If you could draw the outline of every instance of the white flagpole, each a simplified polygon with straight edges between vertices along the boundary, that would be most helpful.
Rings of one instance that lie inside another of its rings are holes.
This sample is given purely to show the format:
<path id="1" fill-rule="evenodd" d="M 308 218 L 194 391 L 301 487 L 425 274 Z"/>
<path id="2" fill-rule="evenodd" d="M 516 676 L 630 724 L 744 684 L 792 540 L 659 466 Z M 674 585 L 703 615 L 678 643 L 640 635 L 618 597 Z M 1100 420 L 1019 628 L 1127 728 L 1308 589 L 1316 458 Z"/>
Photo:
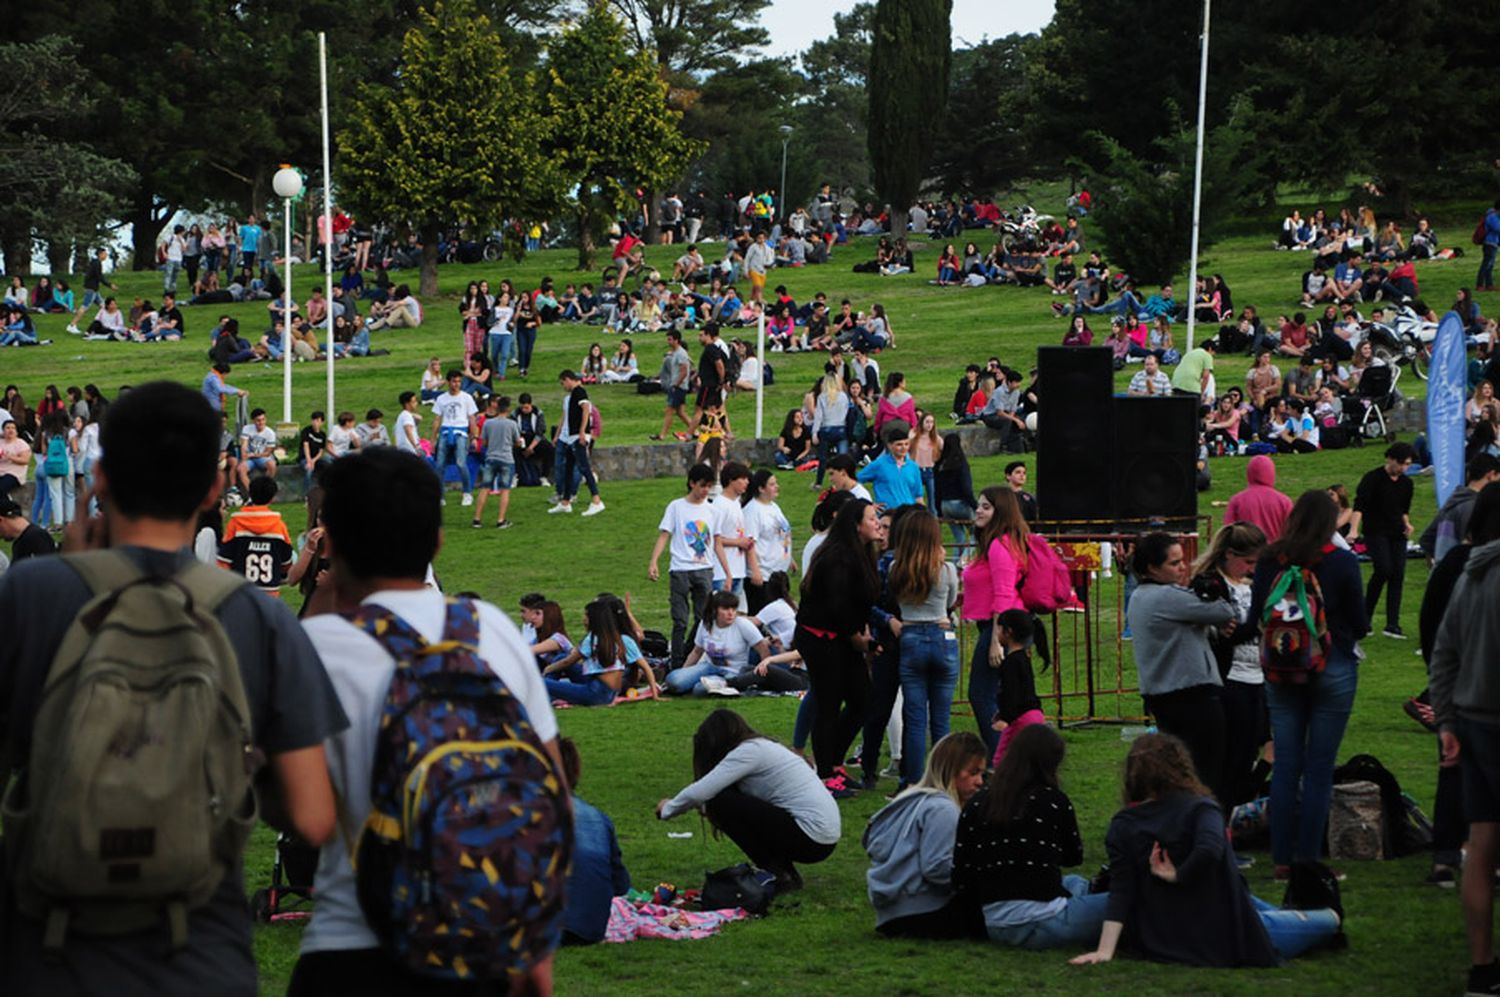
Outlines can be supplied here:
<path id="1" fill-rule="evenodd" d="M 760 371 L 755 388 L 756 394 L 756 404 L 755 435 L 757 439 L 764 438 L 763 428 L 765 352 L 765 321 L 764 306 L 760 312 L 757 330 L 757 354 Z"/>
<path id="2" fill-rule="evenodd" d="M 325 182 L 323 204 L 325 239 L 324 253 L 325 261 L 325 299 L 328 303 L 326 319 L 327 373 L 327 396 L 326 407 L 327 419 L 336 419 L 334 398 L 335 390 L 333 311 L 333 255 L 335 243 L 332 227 L 332 196 L 328 84 L 326 54 L 326 33 L 320 32 L 318 37 L 321 87 L 323 173 Z"/>
<path id="3" fill-rule="evenodd" d="M 1188 308 L 1186 339 L 1188 349 L 1193 349 L 1194 343 L 1196 308 L 1196 287 L 1198 271 L 1203 154 L 1205 137 L 1205 119 L 1209 45 L 1210 8 L 1211 0 L 1204 0 L 1198 104 L 1192 220 L 1190 269 L 1187 287 Z"/>

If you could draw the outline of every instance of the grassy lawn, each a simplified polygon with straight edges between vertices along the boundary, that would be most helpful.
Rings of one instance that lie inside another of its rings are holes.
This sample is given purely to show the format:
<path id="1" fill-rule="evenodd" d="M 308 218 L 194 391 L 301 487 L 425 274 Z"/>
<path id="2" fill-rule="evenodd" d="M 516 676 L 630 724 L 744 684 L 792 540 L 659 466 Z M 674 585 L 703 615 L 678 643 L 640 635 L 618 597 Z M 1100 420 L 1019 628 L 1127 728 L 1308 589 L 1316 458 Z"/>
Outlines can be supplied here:
<path id="1" fill-rule="evenodd" d="M 845 838 L 831 860 L 808 871 L 808 888 L 758 923 L 732 925 L 718 938 L 679 950 L 664 942 L 564 951 L 557 980 L 562 993 L 649 993 L 669 986 L 693 993 L 775 989 L 788 993 L 845 993 L 865 989 L 896 993 L 982 993 L 996 988 L 1147 993 L 1430 993 L 1455 991 L 1467 966 L 1456 895 L 1420 885 L 1426 859 L 1351 865 L 1345 889 L 1350 951 L 1315 955 L 1278 970 L 1240 973 L 1193 971 L 1125 961 L 1094 968 L 1069 968 L 1064 954 L 1028 954 L 979 945 L 892 943 L 877 938 L 864 894 L 860 833 L 883 798 L 873 791 L 844 804 Z M 512 611 L 521 593 L 540 589 L 562 602 L 571 627 L 579 627 L 583 602 L 600 591 L 631 592 L 644 625 L 665 630 L 668 622 L 666 587 L 647 582 L 645 569 L 661 507 L 682 491 L 678 480 L 602 482 L 609 512 L 591 520 L 546 515 L 542 490 L 519 490 L 511 507 L 515 531 L 471 531 L 456 500 L 446 509 L 447 540 L 436 567 L 447 591 L 472 589 Z M 850 274 L 849 266 L 873 251 L 867 243 L 838 249 L 835 264 L 775 274 L 800 302 L 819 290 L 862 307 L 885 303 L 900 346 L 879 356 L 882 371 L 903 370 L 917 399 L 945 415 L 962 366 L 996 353 L 1009 365 L 1030 368 L 1036 346 L 1060 342 L 1064 323 L 1051 317 L 1045 291 L 928 287 L 937 248 L 918 253 L 918 275 L 895 278 Z M 715 703 L 647 703 L 611 710 L 570 709 L 559 714 L 562 731 L 578 740 L 584 760 L 581 794 L 613 816 L 636 886 L 697 886 L 704 871 L 739 860 L 734 848 L 686 818 L 664 827 L 653 816 L 654 803 L 689 781 L 688 741 L 698 721 Z M 376 334 L 376 344 L 392 354 L 340 365 L 338 407 L 359 412 L 376 405 L 394 417 L 397 392 L 414 388 L 429 355 L 455 363 L 462 343 L 455 302 L 469 279 L 508 277 L 525 288 L 546 274 L 573 281 L 571 252 L 551 250 L 515 264 L 446 267 L 423 329 Z M 110 396 L 120 385 L 165 376 L 196 384 L 207 369 L 205 336 L 221 308 L 189 309 L 189 340 L 175 344 L 85 343 L 65 334 L 61 317 L 43 317 L 38 324 L 57 342 L 49 348 L 0 351 L 4 382 L 19 384 L 32 405 L 45 385 L 96 383 Z M 1399 703 L 1424 683 L 1414 643 L 1369 638 L 1357 704 L 1342 755 L 1372 751 L 1430 808 L 1434 783 L 1433 741 L 1400 713 Z M 1065 780 L 1082 822 L 1091 870 L 1103 858 L 1102 834 L 1118 803 L 1119 766 L 1125 747 L 1114 725 L 1069 728 Z M 1204 270 L 1226 275 L 1238 305 L 1256 304 L 1267 319 L 1295 306 L 1304 255 L 1272 252 L 1267 231 L 1218 244 L 1204 257 Z M 549 326 L 541 333 L 530 385 L 508 381 L 508 391 L 532 390 L 551 420 L 561 408 L 555 371 L 578 364 L 590 343 L 607 339 L 597 328 Z M 1380 461 L 1378 447 L 1277 459 L 1282 489 L 1289 493 L 1356 479 Z M 660 397 L 639 397 L 628 385 L 591 388 L 606 421 L 602 445 L 642 441 L 660 425 Z M 767 391 L 766 430 L 772 434 L 824 362 L 820 355 L 775 356 L 776 384 Z M 256 932 L 264 993 L 282 993 L 296 955 L 298 928 L 279 924 Z M 1473 259 L 1421 266 L 1423 296 L 1442 307 L 1473 276 Z M 279 418 L 281 371 L 270 366 L 239 367 L 230 379 Z M 736 704 L 760 730 L 789 740 L 795 700 L 753 699 Z M 812 502 L 807 476 L 787 473 L 781 499 L 802 545 Z M 1211 513 L 1243 484 L 1244 459 L 1224 458 L 1213 463 L 1214 486 L 1199 509 Z M 322 367 L 297 366 L 293 411 L 299 421 L 324 400 Z M 247 886 L 268 882 L 273 836 L 262 828 L 247 859 Z M 1414 635 L 1426 569 L 1411 564 L 1402 625 Z M 159 296 L 158 276 L 122 274 L 120 297 Z M 223 308 L 248 331 L 264 328 L 263 303 Z M 1260 896 L 1280 901 L 1261 853 L 1248 878 Z M 1413 519 L 1423 525 L 1435 510 L 1429 479 L 1420 479 Z M 737 398 L 729 410 L 741 436 L 753 429 L 753 402 Z M 1248 361 L 1235 356 L 1219 362 L 1220 388 L 1241 380 Z M 975 488 L 1000 480 L 1000 458 L 975 460 Z M 655 373 L 659 344 L 638 338 L 642 372 Z M 297 273 L 295 293 L 302 300 L 316 278 L 310 267 Z M 670 271 L 671 247 L 651 250 L 652 263 Z M 301 527 L 301 509 L 283 508 L 294 530 Z M 1452 239 L 1465 229 L 1456 221 L 1439 227 Z M 1402 390 L 1420 395 L 1422 384 L 1403 378 Z M 667 839 L 668 830 L 694 832 L 691 840 Z M 1128 696 L 1119 709 L 1136 713 L 1140 701 Z"/>

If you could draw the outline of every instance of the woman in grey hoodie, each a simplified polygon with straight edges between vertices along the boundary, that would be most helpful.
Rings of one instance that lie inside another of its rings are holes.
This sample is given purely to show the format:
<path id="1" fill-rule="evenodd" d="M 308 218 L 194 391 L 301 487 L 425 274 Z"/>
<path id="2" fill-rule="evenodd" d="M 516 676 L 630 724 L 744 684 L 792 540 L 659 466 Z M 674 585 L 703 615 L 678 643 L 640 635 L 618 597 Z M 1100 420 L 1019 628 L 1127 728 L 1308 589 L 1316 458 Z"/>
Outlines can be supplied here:
<path id="1" fill-rule="evenodd" d="M 954 844 L 961 807 L 977 792 L 983 780 L 987 755 L 984 743 L 972 732 L 956 732 L 943 737 L 929 754 L 923 778 L 872 817 L 861 841 L 872 861 L 867 876 L 868 894 L 876 915 L 876 930 L 887 937 L 957 938 L 982 937 L 983 927 L 972 907 L 955 900 L 952 878 Z"/>
<path id="2" fill-rule="evenodd" d="M 1186 586 L 1189 568 L 1180 542 L 1167 533 L 1147 533 L 1136 545 L 1131 567 L 1140 584 L 1130 599 L 1128 614 L 1141 693 L 1146 710 L 1155 718 L 1159 731 L 1177 736 L 1189 747 L 1195 766 L 1216 800 L 1225 800 L 1222 783 L 1226 745 L 1226 724 L 1221 696 L 1222 680 L 1208 637 L 1209 628 L 1221 628 L 1235 618 L 1230 602 L 1220 598 L 1204 598 Z"/>

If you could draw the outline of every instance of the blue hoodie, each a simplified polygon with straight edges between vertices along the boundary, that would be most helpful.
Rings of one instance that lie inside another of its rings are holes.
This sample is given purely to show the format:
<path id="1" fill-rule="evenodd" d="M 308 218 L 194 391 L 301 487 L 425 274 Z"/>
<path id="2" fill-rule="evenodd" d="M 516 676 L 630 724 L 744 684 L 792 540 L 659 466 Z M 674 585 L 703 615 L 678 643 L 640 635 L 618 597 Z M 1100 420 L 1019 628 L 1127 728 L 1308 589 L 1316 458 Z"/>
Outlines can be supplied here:
<path id="1" fill-rule="evenodd" d="M 877 927 L 898 918 L 933 912 L 946 906 L 953 894 L 952 877 L 953 852 L 960 809 L 947 794 L 936 790 L 916 789 L 905 793 L 873 815 L 865 831 L 861 842 L 872 862 L 867 875 L 868 894 L 876 915 Z"/>

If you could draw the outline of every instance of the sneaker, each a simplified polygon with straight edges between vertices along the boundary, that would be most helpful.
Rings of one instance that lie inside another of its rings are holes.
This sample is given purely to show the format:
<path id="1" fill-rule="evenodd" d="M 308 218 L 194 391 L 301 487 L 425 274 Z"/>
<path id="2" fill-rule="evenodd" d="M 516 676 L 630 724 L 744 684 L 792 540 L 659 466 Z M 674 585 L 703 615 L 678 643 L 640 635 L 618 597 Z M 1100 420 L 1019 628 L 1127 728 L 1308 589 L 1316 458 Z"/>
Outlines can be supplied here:
<path id="1" fill-rule="evenodd" d="M 835 800 L 847 799 L 856 795 L 857 791 L 849 786 L 842 775 L 836 775 L 824 781 L 825 787 Z"/>
<path id="2" fill-rule="evenodd" d="M 1382 632 L 1385 637 L 1403 640 L 1407 637 L 1399 626 L 1387 626 Z"/>
<path id="3" fill-rule="evenodd" d="M 473 497 L 471 493 L 464 493 L 460 504 L 465 507 L 472 506 L 473 502 Z"/>
<path id="4" fill-rule="evenodd" d="M 880 772 L 881 777 L 887 777 L 901 779 L 901 768 L 900 759 L 896 759 Z"/>
<path id="5" fill-rule="evenodd" d="M 539 479 L 539 484 L 543 487 L 552 487 L 550 480 L 545 476 L 541 476 Z"/>
<path id="6" fill-rule="evenodd" d="M 1432 707 L 1428 704 L 1422 703 L 1414 697 L 1404 702 L 1402 708 L 1407 715 L 1420 724 L 1430 732 L 1437 732 L 1438 728 L 1435 722 L 1435 717 Z"/>
<path id="7" fill-rule="evenodd" d="M 1500 961 L 1492 961 L 1488 966 L 1472 966 L 1469 974 L 1466 989 L 1466 997 L 1493 997 L 1500 994 Z"/>
<path id="8" fill-rule="evenodd" d="M 1253 867 L 1255 863 L 1255 859 L 1251 856 L 1243 855 L 1236 853 L 1234 857 L 1237 869 L 1243 871 Z"/>
<path id="9" fill-rule="evenodd" d="M 1061 318 L 1063 315 L 1064 304 L 1060 302 L 1053 302 L 1049 304 L 1054 317 Z"/>
<path id="10" fill-rule="evenodd" d="M 508 520 L 501 520 L 495 524 L 495 528 L 503 530 L 511 528 L 514 524 Z"/>
<path id="11" fill-rule="evenodd" d="M 547 510 L 548 514 L 559 514 L 557 513 L 567 514 L 572 512 L 571 504 L 559 502 L 551 507 Z"/>
<path id="12" fill-rule="evenodd" d="M 1434 865 L 1429 874 L 1423 881 L 1424 885 L 1430 885 L 1446 889 L 1452 889 L 1456 888 L 1457 878 L 1455 871 L 1452 867 L 1440 865 Z"/>
<path id="13" fill-rule="evenodd" d="M 66 327 L 66 331 L 70 334 L 77 335 L 82 335 L 82 330 L 80 330 L 76 324 L 70 324 Z"/>
<path id="14" fill-rule="evenodd" d="M 596 501 L 591 503 L 587 509 L 583 511 L 582 516 L 587 517 L 593 516 L 603 512 L 607 506 L 601 501 Z"/>
<path id="15" fill-rule="evenodd" d="M 877 788 L 879 780 L 879 776 L 874 774 L 865 775 L 860 779 L 858 788 L 866 790 L 871 790 Z"/>
<path id="16" fill-rule="evenodd" d="M 482 524 L 480 520 L 476 518 L 471 521 L 471 528 L 476 529 L 482 529 Z"/>

